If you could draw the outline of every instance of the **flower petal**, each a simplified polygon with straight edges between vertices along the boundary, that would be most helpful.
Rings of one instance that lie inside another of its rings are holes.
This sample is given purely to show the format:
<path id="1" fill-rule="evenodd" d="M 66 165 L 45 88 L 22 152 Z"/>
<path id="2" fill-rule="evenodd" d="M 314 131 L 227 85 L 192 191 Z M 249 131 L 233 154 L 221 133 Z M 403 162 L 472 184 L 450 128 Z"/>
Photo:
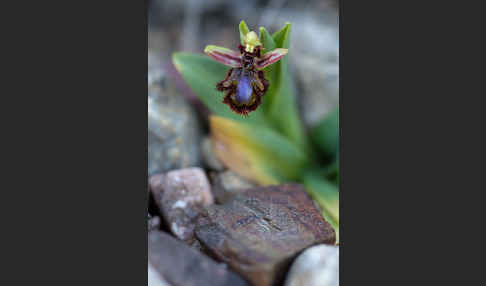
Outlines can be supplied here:
<path id="1" fill-rule="evenodd" d="M 269 65 L 270 65 L 276 62 L 282 58 L 282 57 L 288 53 L 288 49 L 278 48 L 270 52 L 266 53 L 256 62 L 256 66 L 258 69 L 262 69 Z"/>
<path id="2" fill-rule="evenodd" d="M 245 51 L 250 53 L 254 53 L 253 52 L 256 46 L 261 46 L 261 43 L 257 35 L 254 31 L 251 31 L 246 34 L 244 39 Z"/>
<path id="3" fill-rule="evenodd" d="M 239 25 L 240 37 L 241 46 L 245 44 L 244 41 L 246 35 L 249 31 L 249 30 L 245 22 L 242 20 Z"/>
<path id="4" fill-rule="evenodd" d="M 233 67 L 234 68 L 241 67 L 241 57 L 240 53 L 226 48 L 212 45 L 207 45 L 204 51 L 204 52 L 215 60 L 227 66 Z"/>

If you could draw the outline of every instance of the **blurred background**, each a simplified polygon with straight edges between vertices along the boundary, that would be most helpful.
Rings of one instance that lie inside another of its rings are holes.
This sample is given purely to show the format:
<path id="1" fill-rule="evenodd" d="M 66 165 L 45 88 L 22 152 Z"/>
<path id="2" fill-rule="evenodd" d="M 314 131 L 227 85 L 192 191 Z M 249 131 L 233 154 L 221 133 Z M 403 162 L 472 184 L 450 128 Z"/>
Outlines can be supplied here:
<path id="1" fill-rule="evenodd" d="M 180 93 L 197 105 L 197 101 L 178 75 L 171 63 L 171 54 L 176 51 L 184 51 L 202 53 L 205 46 L 211 44 L 236 49 L 239 42 L 238 23 L 244 19 L 251 30 L 258 31 L 259 26 L 264 26 L 272 33 L 283 27 L 286 21 L 292 22 L 292 27 L 289 53 L 290 71 L 295 80 L 297 91 L 296 93 L 299 107 L 305 126 L 310 129 L 326 114 L 339 104 L 339 25 L 338 12 L 339 2 L 335 0 L 306 0 L 302 1 L 268 0 L 263 1 L 255 0 L 234 1 L 220 0 L 149 0 L 148 23 L 149 75 L 149 87 L 153 80 L 163 78 L 173 82 Z"/>

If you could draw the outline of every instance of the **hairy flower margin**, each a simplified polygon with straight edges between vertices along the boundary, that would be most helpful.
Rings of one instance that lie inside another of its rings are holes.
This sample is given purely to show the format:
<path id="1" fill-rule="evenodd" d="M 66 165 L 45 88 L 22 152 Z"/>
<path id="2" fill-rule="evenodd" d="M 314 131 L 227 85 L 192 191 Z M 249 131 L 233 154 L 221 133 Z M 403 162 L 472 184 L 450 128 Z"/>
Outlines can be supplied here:
<path id="1" fill-rule="evenodd" d="M 221 91 L 226 93 L 223 99 L 223 103 L 227 104 L 235 113 L 247 116 L 249 112 L 256 110 L 261 103 L 262 99 L 269 87 L 269 82 L 265 79 L 264 68 L 279 61 L 282 57 L 288 53 L 288 49 L 278 48 L 263 54 L 263 47 L 257 35 L 254 31 L 250 31 L 243 36 L 243 45 L 238 45 L 238 52 L 222 47 L 211 45 L 206 46 L 204 52 L 215 60 L 231 68 L 228 71 L 225 78 L 216 85 L 217 90 Z"/>

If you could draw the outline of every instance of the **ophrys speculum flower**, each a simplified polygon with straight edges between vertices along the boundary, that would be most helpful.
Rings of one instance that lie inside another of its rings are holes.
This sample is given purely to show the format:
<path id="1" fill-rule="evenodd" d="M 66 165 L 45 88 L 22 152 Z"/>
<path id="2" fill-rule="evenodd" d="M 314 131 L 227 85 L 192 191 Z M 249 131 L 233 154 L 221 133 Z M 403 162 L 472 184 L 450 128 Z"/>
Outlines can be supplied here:
<path id="1" fill-rule="evenodd" d="M 223 101 L 226 104 L 235 112 L 239 114 L 246 115 L 250 112 L 256 110 L 261 103 L 262 99 L 269 87 L 269 82 L 265 79 L 264 68 L 280 60 L 289 51 L 286 49 L 278 48 L 263 54 L 263 49 L 256 33 L 250 30 L 244 37 L 243 44 L 238 46 L 238 52 L 226 48 L 210 45 L 205 48 L 205 53 L 217 61 L 232 68 L 227 73 L 225 78 L 221 82 L 217 83 L 216 88 L 220 91 L 226 92 Z"/>

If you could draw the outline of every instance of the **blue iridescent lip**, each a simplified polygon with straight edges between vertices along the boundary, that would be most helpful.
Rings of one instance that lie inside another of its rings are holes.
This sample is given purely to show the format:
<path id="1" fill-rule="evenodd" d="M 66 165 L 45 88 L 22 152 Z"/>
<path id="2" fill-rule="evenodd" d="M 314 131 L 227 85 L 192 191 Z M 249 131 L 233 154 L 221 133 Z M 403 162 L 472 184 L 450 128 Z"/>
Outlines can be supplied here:
<path id="1" fill-rule="evenodd" d="M 252 87 L 250 83 L 250 81 L 246 75 L 242 75 L 238 83 L 236 93 L 236 101 L 243 104 L 246 104 L 250 103 L 252 92 Z"/>

